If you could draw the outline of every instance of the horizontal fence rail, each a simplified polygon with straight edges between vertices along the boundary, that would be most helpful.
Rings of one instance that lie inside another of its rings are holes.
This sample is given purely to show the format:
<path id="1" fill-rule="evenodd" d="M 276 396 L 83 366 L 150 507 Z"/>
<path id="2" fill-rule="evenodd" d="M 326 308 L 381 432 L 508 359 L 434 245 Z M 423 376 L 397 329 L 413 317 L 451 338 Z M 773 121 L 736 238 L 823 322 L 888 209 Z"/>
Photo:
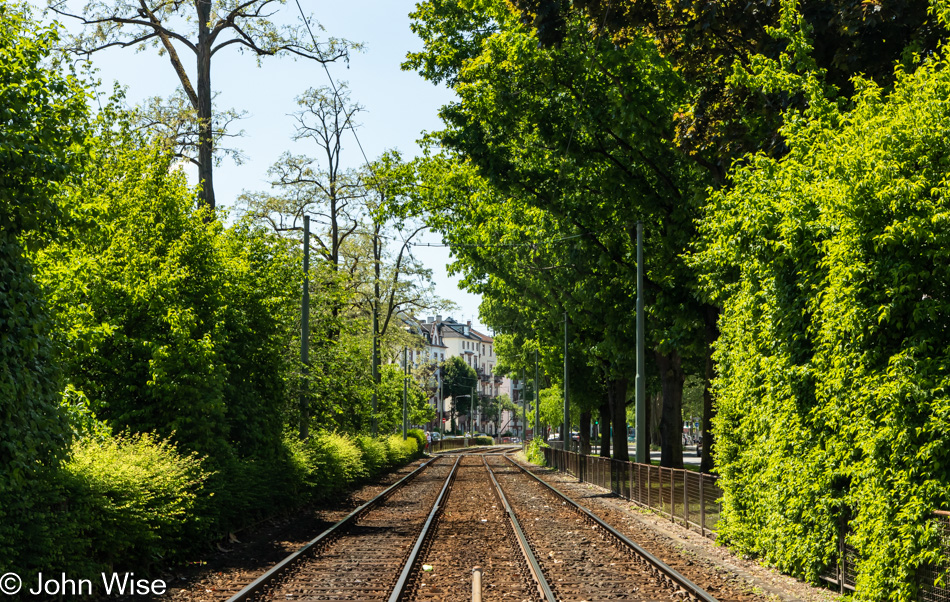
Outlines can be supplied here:
<path id="1" fill-rule="evenodd" d="M 683 469 L 675 469 L 576 453 L 550 447 L 542 448 L 547 465 L 560 471 L 572 474 L 582 481 L 591 483 L 609 490 L 621 497 L 653 510 L 688 528 L 698 530 L 702 535 L 714 538 L 721 508 L 720 501 L 722 492 L 717 483 L 718 476 L 693 472 Z"/>

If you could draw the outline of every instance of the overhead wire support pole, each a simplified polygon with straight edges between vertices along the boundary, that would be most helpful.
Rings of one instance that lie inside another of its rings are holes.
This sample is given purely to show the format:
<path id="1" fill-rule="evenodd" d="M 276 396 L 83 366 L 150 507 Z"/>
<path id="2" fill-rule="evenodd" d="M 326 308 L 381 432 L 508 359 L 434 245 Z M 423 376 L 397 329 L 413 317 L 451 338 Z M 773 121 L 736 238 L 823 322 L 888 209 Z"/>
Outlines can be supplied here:
<path id="1" fill-rule="evenodd" d="M 564 368 L 563 377 L 563 390 L 564 414 L 562 424 L 562 444 L 565 451 L 569 450 L 570 426 L 569 382 L 568 336 L 568 316 L 566 310 L 563 315 L 564 317 L 564 352 L 563 364 Z"/>
<path id="2" fill-rule="evenodd" d="M 643 248 L 642 239 L 643 223 L 638 221 L 637 226 L 637 288 L 636 311 L 636 367 L 635 390 L 636 418 L 636 462 L 641 463 L 650 463 L 646 414 L 645 375 L 645 327 L 643 289 Z"/>
<path id="3" fill-rule="evenodd" d="M 372 378 L 373 382 L 372 401 L 371 431 L 373 437 L 377 437 L 377 430 L 378 426 L 377 422 L 378 400 L 377 398 L 379 365 L 378 332 L 378 295 L 373 301 L 372 329 L 373 327 L 372 352 Z"/>
<path id="4" fill-rule="evenodd" d="M 303 270 L 304 274 L 302 295 L 301 316 L 301 383 L 299 405 L 300 416 L 299 435 L 301 440 L 307 439 L 309 435 L 309 402 L 308 398 L 309 384 L 309 278 L 309 241 L 310 219 L 309 215 L 304 215 L 303 262 Z"/>
<path id="5" fill-rule="evenodd" d="M 538 353 L 538 349 L 535 349 L 535 371 L 534 390 L 535 412 L 535 416 L 533 438 L 538 436 L 540 432 L 540 400 L 539 393 L 540 387 L 539 382 Z"/>
<path id="6" fill-rule="evenodd" d="M 522 372 L 522 390 L 521 397 L 523 413 L 522 418 L 522 439 L 527 440 L 527 405 L 525 371 L 523 367 Z"/>
<path id="7" fill-rule="evenodd" d="M 404 382 L 402 414 L 402 432 L 403 440 L 407 440 L 408 422 L 408 411 L 407 407 L 408 387 L 408 375 L 409 371 L 408 360 L 408 348 L 404 347 L 403 357 L 404 377 Z"/>

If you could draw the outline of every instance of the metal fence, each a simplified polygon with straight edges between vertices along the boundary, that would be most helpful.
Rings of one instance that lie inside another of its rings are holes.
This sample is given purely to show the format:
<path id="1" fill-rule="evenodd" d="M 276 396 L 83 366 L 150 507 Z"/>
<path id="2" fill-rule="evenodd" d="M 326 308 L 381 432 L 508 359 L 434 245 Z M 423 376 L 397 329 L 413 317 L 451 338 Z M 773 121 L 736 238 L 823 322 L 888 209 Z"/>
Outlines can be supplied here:
<path id="1" fill-rule="evenodd" d="M 447 439 L 442 439 L 438 441 L 432 441 L 430 445 L 430 452 L 438 452 L 459 449 L 465 447 L 466 440 L 463 438 L 451 438 Z M 471 439 L 467 439 L 470 446 L 471 444 Z"/>
<path id="2" fill-rule="evenodd" d="M 591 483 L 611 491 L 621 497 L 652 509 L 676 522 L 714 539 L 721 509 L 722 492 L 717 482 L 718 477 L 712 475 L 581 454 L 545 446 L 542 450 L 548 466 L 575 476 L 581 481 Z M 821 575 L 822 579 L 835 586 L 842 592 L 855 590 L 858 559 L 857 551 L 848 541 L 848 516 L 842 516 L 838 528 L 838 549 L 834 563 Z M 924 565 L 917 569 L 918 602 L 950 602 L 950 579 L 947 566 Z M 940 534 L 942 547 L 950 556 L 950 512 L 936 511 L 933 516 L 935 527 Z"/>
<path id="3" fill-rule="evenodd" d="M 918 569 L 917 576 L 920 587 L 917 598 L 921 602 L 945 602 L 950 601 L 950 588 L 946 582 L 935 586 L 938 577 L 947 573 L 947 567 L 940 567 L 932 565 L 925 565 Z M 939 511 L 934 513 L 934 519 L 937 530 L 940 535 L 942 548 L 950 551 L 950 513 Z"/>
<path id="4" fill-rule="evenodd" d="M 716 525 L 720 516 L 722 492 L 717 483 L 718 477 L 681 469 L 675 469 L 582 454 L 548 447 L 542 448 L 547 465 L 560 471 L 569 473 L 584 481 L 603 487 L 624 498 L 654 510 L 687 527 L 695 529 L 705 536 L 715 538 Z"/>

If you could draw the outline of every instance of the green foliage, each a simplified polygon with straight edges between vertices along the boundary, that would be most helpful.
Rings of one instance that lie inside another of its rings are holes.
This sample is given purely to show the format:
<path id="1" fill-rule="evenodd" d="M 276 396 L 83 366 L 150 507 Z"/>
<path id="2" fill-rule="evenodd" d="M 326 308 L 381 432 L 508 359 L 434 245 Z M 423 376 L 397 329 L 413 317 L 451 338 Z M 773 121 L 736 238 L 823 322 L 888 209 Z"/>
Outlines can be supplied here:
<path id="1" fill-rule="evenodd" d="M 453 412 L 462 415 L 468 415 L 471 411 L 472 403 L 471 398 L 473 390 L 478 381 L 478 376 L 474 369 L 470 366 L 460 357 L 452 356 L 444 363 L 443 372 L 443 394 L 447 397 L 453 397 Z"/>
<path id="2" fill-rule="evenodd" d="M 383 440 L 364 435 L 360 435 L 355 438 L 354 442 L 361 452 L 367 475 L 370 478 L 374 478 L 390 467 L 389 459 L 387 453 L 387 445 Z"/>
<path id="3" fill-rule="evenodd" d="M 546 464 L 542 449 L 548 447 L 543 438 L 537 436 L 529 442 L 525 452 L 528 461 L 538 465 L 543 466 Z"/>
<path id="4" fill-rule="evenodd" d="M 540 391 L 540 398 L 541 424 L 556 428 L 560 427 L 564 420 L 564 403 L 563 390 L 559 383 Z"/>
<path id="5" fill-rule="evenodd" d="M 69 214 L 63 236 L 37 253 L 38 280 L 46 289 L 55 317 L 67 380 L 87 397 L 97 416 L 117 428 L 172 437 L 186 448 L 223 460 L 233 451 L 246 455 L 277 453 L 282 425 L 281 409 L 288 366 L 286 353 L 296 274 L 285 251 L 262 232 L 241 224 L 226 230 L 204 210 L 198 210 L 182 173 L 171 168 L 172 158 L 161 148 L 148 144 L 126 129 L 123 115 L 107 108 L 101 117 L 99 132 L 87 142 L 90 159 L 82 172 L 63 189 L 61 203 Z"/>
<path id="6" fill-rule="evenodd" d="M 85 135 L 86 95 L 82 82 L 62 69 L 66 63 L 53 49 L 59 44 L 56 30 L 36 24 L 23 4 L 7 2 L 0 4 L 0 240 L 0 566 L 16 566 L 24 560 L 24 548 L 15 543 L 30 537 L 41 517 L 35 508 L 43 502 L 48 477 L 67 451 L 69 443 L 68 425 L 60 403 L 61 385 L 51 334 L 52 326 L 41 291 L 36 282 L 35 271 L 24 251 L 35 246 L 40 237 L 54 231 L 60 215 L 54 200 L 56 188 L 76 167 L 78 146 Z"/>
<path id="7" fill-rule="evenodd" d="M 494 444 L 493 438 L 489 436 L 477 436 L 472 439 L 472 445 L 479 446 L 489 446 Z"/>
<path id="8" fill-rule="evenodd" d="M 16 520 L 23 533 L 15 541 L 17 556 L 15 565 L 22 576 L 38 572 L 63 571 L 75 577 L 92 577 L 101 571 L 116 570 L 150 571 L 186 557 L 201 545 L 207 517 L 198 511 L 201 499 L 209 495 L 205 485 L 209 475 L 198 456 L 181 454 L 172 443 L 150 435 L 120 436 L 83 439 L 73 444 L 71 457 L 55 470 L 46 471 L 37 487 L 38 496 L 31 501 L 26 520 L 22 515 Z M 19 504 L 6 507 L 16 509 Z"/>
<path id="9" fill-rule="evenodd" d="M 401 466 L 418 456 L 421 452 L 416 439 L 412 438 L 402 439 L 401 435 L 390 435 L 385 441 L 387 448 L 387 457 L 391 466 Z"/>
<path id="10" fill-rule="evenodd" d="M 409 429 L 407 432 L 407 436 L 412 438 L 416 440 L 417 444 L 417 448 L 420 450 L 424 450 L 426 446 L 426 439 L 425 432 L 419 429 Z"/>
<path id="11" fill-rule="evenodd" d="M 343 491 L 350 485 L 366 476 L 366 468 L 359 448 L 350 437 L 338 433 L 318 432 L 300 444 L 306 459 L 307 472 L 305 480 L 317 497 L 328 499 Z"/>
<path id="12" fill-rule="evenodd" d="M 913 75 L 898 71 L 894 91 L 888 95 L 869 81 L 859 81 L 854 110 L 841 114 L 829 103 L 814 103 L 810 111 L 792 116 L 785 130 L 791 153 L 780 161 L 757 155 L 735 172 L 733 189 L 714 193 L 702 227 L 705 238 L 695 263 L 704 268 L 706 292 L 724 307 L 716 353 L 720 375 L 715 390 L 719 411 L 714 423 L 717 461 L 724 493 L 719 539 L 744 552 L 760 555 L 783 570 L 812 580 L 834 561 L 837 517 L 850 517 L 849 543 L 858 551 L 858 600 L 914 600 L 914 569 L 940 557 L 929 513 L 950 504 L 950 456 L 947 452 L 950 378 L 950 190 L 946 173 L 950 173 L 950 69 L 943 58 L 925 61 Z"/>
<path id="13" fill-rule="evenodd" d="M 98 568 L 111 566 L 147 570 L 159 562 L 171 560 L 170 556 L 193 550 L 196 542 L 191 540 L 201 519 L 193 514 L 198 497 L 207 494 L 201 487 L 209 476 L 197 455 L 181 455 L 172 443 L 158 439 L 155 435 L 144 434 L 133 436 L 119 436 L 100 441 L 86 440 L 75 444 L 70 460 L 63 465 L 64 479 L 78 488 L 70 496 L 70 514 L 66 527 L 78 530 L 71 537 L 80 536 L 84 541 L 89 562 Z"/>

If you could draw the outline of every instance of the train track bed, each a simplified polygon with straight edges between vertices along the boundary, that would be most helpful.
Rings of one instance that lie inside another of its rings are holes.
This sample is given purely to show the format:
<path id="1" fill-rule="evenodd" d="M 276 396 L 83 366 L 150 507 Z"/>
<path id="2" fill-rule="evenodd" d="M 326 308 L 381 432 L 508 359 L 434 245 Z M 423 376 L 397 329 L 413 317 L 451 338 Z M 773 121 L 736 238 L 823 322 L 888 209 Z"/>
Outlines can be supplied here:
<path id="1" fill-rule="evenodd" d="M 424 550 L 420 564 L 431 569 L 416 572 L 411 582 L 410 594 L 406 599 L 419 602 L 448 600 L 459 601 L 471 599 L 473 566 L 483 568 L 482 587 L 484 602 L 536 600 L 537 596 L 525 580 L 520 551 L 506 528 L 507 519 L 502 506 L 495 494 L 481 454 L 463 455 L 460 466 L 434 532 Z"/>
<path id="2" fill-rule="evenodd" d="M 514 445 L 505 445 L 503 446 L 484 446 L 472 447 L 474 446 L 436 452 L 436 455 L 456 455 L 460 454 L 469 455 L 478 455 L 501 454 L 509 453 L 520 450 L 520 446 Z"/>
<path id="3" fill-rule="evenodd" d="M 654 513 L 640 510 L 636 505 L 613 495 L 601 488 L 587 483 L 578 483 L 576 478 L 520 461 L 519 464 L 593 512 L 607 523 L 695 583 L 721 602 L 773 602 L 777 600 L 828 602 L 837 597 L 826 589 L 814 587 L 757 565 L 753 562 L 736 558 L 710 540 L 676 525 Z"/>
<path id="4" fill-rule="evenodd" d="M 634 559 L 630 553 L 572 509 L 556 495 L 501 457 L 490 457 L 488 462 L 523 528 L 552 590 L 558 600 L 630 600 L 649 601 L 682 599 L 673 588 L 658 578 L 648 564 Z"/>
<path id="5" fill-rule="evenodd" d="M 440 458 L 406 484 L 392 493 L 381 503 L 367 510 L 350 525 L 312 547 L 300 559 L 265 586 L 254 596 L 253 600 L 354 600 L 365 601 L 388 600 L 408 554 L 456 462 L 452 458 Z"/>
<path id="6" fill-rule="evenodd" d="M 214 553 L 210 552 L 203 558 L 164 575 L 169 588 L 166 594 L 154 599 L 166 602 L 223 602 L 252 582 L 275 564 L 307 543 L 326 529 L 406 475 L 419 467 L 421 461 L 417 460 L 382 477 L 379 481 L 362 487 L 332 503 L 316 504 L 291 513 L 263 521 L 235 533 L 235 541 L 222 541 Z"/>

